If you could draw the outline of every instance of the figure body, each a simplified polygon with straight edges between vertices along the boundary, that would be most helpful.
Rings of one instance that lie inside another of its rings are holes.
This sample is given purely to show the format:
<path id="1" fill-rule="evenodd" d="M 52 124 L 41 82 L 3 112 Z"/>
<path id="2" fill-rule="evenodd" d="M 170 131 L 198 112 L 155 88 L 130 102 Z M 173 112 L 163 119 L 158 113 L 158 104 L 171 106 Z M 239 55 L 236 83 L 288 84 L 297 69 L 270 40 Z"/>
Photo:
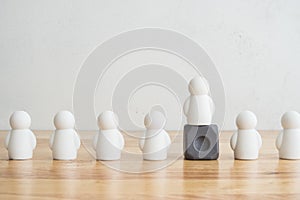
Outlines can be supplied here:
<path id="1" fill-rule="evenodd" d="M 144 122 L 145 126 L 147 130 L 145 131 L 144 138 L 140 140 L 139 146 L 143 153 L 143 159 L 146 160 L 163 160 L 167 159 L 168 150 L 171 143 L 171 142 L 170 138 L 168 134 L 164 129 L 164 125 L 165 127 L 166 120 L 163 114 L 157 111 L 153 111 L 146 115 Z"/>
<path id="2" fill-rule="evenodd" d="M 231 138 L 230 145 L 234 152 L 234 155 L 235 159 L 250 160 L 257 159 L 259 155 L 259 149 L 261 148 L 262 144 L 262 140 L 260 135 L 255 128 L 255 127 L 257 123 L 257 119 L 253 112 L 247 111 L 242 111 L 238 116 L 236 120 L 236 122 L 238 129 L 237 133 L 234 134 Z"/>
<path id="3" fill-rule="evenodd" d="M 208 83 L 205 78 L 201 77 L 195 77 L 190 81 L 189 86 L 190 97 L 185 101 L 183 110 L 187 118 L 187 123 L 190 125 L 210 125 L 212 121 L 212 117 L 214 113 L 214 104 L 211 97 L 209 95 L 209 87 Z"/>
<path id="4" fill-rule="evenodd" d="M 10 124 L 12 128 L 11 132 L 6 136 L 5 143 L 5 147 L 7 148 L 8 152 L 9 159 L 14 159 L 18 160 L 31 159 L 33 155 L 33 150 L 35 149 L 36 145 L 36 138 L 33 132 L 29 129 L 31 124 L 31 119 L 27 112 L 21 111 L 15 111 L 10 118 Z"/>
<path id="5" fill-rule="evenodd" d="M 276 140 L 276 146 L 279 152 L 279 157 L 282 159 L 300 159 L 300 147 L 299 143 L 300 139 L 300 114 L 294 111 L 290 111 L 285 113 L 282 117 L 281 122 L 283 129 L 279 134 Z"/>
<path id="6" fill-rule="evenodd" d="M 58 160 L 73 160 L 77 158 L 77 152 L 80 147 L 80 138 L 78 134 L 74 129 L 75 125 L 75 120 L 73 114 L 68 111 L 59 111 L 61 112 L 57 113 L 54 119 L 54 124 L 56 128 L 55 132 L 50 136 L 49 146 L 52 151 L 53 159 Z"/>
<path id="7" fill-rule="evenodd" d="M 98 125 L 100 130 L 99 131 L 95 136 L 93 142 L 93 147 L 96 152 L 96 159 L 99 160 L 119 160 L 121 157 L 122 150 L 124 147 L 124 139 L 121 133 L 118 128 L 118 119 L 116 115 L 111 111 L 104 111 L 98 118 Z"/>

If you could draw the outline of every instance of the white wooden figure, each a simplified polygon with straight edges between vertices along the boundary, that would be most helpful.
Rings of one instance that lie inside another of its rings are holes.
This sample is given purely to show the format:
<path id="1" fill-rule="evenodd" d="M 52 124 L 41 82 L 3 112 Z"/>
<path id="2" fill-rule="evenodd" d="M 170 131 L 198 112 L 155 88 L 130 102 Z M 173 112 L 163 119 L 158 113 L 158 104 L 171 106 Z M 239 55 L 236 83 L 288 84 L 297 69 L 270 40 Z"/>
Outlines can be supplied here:
<path id="1" fill-rule="evenodd" d="M 31 119 L 28 113 L 24 111 L 16 111 L 11 115 L 10 120 L 11 130 L 6 137 L 5 142 L 5 146 L 8 151 L 9 160 L 10 159 L 18 160 L 31 159 L 33 155 L 33 150 L 35 149 L 36 145 L 36 138 L 33 132 L 29 129 L 31 124 Z"/>
<path id="2" fill-rule="evenodd" d="M 294 111 L 289 111 L 284 114 L 281 119 L 281 122 L 283 129 L 279 134 L 276 140 L 276 146 L 279 152 L 279 157 L 282 159 L 300 159 L 300 147 L 299 143 L 300 139 L 300 115 L 298 112 Z"/>
<path id="3" fill-rule="evenodd" d="M 236 124 L 238 128 L 238 131 L 231 138 L 230 145 L 234 152 L 234 155 L 235 159 L 248 160 L 253 160 L 258 158 L 259 154 L 259 149 L 261 148 L 262 144 L 262 140 L 260 135 L 256 129 L 255 128 L 257 124 L 257 119 L 254 113 L 253 113 L 249 111 L 243 111 L 237 116 L 236 120 Z"/>
<path id="4" fill-rule="evenodd" d="M 153 111 L 151 112 L 145 116 L 144 123 L 147 130 L 145 132 L 144 136 L 145 137 L 140 140 L 139 146 L 143 153 L 143 159 L 146 160 L 163 160 L 167 159 L 167 155 L 169 147 L 171 143 L 171 142 L 170 138 L 168 134 L 164 129 L 164 127 L 166 123 L 166 119 L 164 115 L 160 112 L 158 111 Z"/>
<path id="5" fill-rule="evenodd" d="M 96 159 L 99 160 L 118 160 L 121 158 L 121 154 L 125 144 L 123 136 L 119 130 L 118 127 L 118 118 L 116 114 L 111 111 L 106 111 L 104 112 L 98 116 L 98 123 L 99 131 L 95 136 L 93 140 L 93 147 L 96 152 Z"/>
<path id="6" fill-rule="evenodd" d="M 60 111 L 55 115 L 54 120 L 54 124 L 56 128 L 55 132 L 50 136 L 49 146 L 52 151 L 53 159 L 58 160 L 73 160 L 77 158 L 77 152 L 80 147 L 80 138 L 78 134 L 75 129 L 75 119 L 72 113 L 68 111 Z"/>
<path id="7" fill-rule="evenodd" d="M 187 123 L 190 125 L 210 125 L 212 121 L 213 113 L 214 115 L 215 107 L 213 101 L 209 94 L 210 94 L 209 84 L 208 84 L 207 80 L 203 77 L 197 76 L 190 81 L 189 85 L 189 89 L 190 95 L 184 104 L 183 111 L 187 118 Z"/>

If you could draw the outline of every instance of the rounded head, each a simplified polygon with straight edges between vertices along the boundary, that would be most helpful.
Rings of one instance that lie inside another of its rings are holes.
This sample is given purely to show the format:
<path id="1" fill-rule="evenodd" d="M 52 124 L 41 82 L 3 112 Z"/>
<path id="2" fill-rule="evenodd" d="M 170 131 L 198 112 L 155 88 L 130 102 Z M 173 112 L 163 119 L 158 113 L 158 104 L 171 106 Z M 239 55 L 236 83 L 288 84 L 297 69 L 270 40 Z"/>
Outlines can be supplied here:
<path id="1" fill-rule="evenodd" d="M 98 116 L 98 127 L 102 130 L 117 129 L 119 124 L 119 121 L 117 116 L 114 112 L 110 111 L 106 111 L 102 113 Z"/>
<path id="2" fill-rule="evenodd" d="M 236 124 L 239 130 L 240 129 L 253 129 L 255 128 L 257 124 L 257 120 L 256 116 L 253 112 L 249 111 L 244 111 L 242 112 L 237 116 L 236 120 Z"/>
<path id="3" fill-rule="evenodd" d="M 193 95 L 208 95 L 209 93 L 209 86 L 208 81 L 203 77 L 197 76 L 195 77 L 190 81 L 189 86 L 189 92 Z"/>
<path id="4" fill-rule="evenodd" d="M 294 111 L 289 111 L 285 113 L 284 113 L 281 119 L 281 123 L 283 128 L 286 129 L 299 129 L 300 127 L 300 114 L 298 112 Z"/>
<path id="5" fill-rule="evenodd" d="M 166 117 L 161 112 L 157 111 L 152 111 L 146 115 L 144 119 L 144 124 L 147 129 L 163 129 L 166 123 Z"/>
<path id="6" fill-rule="evenodd" d="M 13 113 L 10 118 L 10 124 L 13 130 L 14 129 L 29 129 L 29 128 L 31 124 L 31 118 L 29 114 L 27 112 L 23 111 L 17 111 Z"/>
<path id="7" fill-rule="evenodd" d="M 75 120 L 74 116 L 71 112 L 67 111 L 61 111 L 57 113 L 54 118 L 54 124 L 57 130 L 58 129 L 73 129 L 75 126 Z"/>

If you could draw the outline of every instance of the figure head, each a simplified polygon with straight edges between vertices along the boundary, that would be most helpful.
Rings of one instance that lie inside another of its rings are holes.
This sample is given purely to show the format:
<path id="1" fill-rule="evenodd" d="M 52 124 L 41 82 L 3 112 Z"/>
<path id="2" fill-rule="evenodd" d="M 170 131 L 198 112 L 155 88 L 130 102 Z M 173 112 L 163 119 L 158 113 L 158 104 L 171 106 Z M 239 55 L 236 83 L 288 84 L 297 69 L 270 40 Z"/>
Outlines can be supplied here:
<path id="1" fill-rule="evenodd" d="M 285 113 L 284 113 L 281 119 L 281 123 L 283 128 L 286 129 L 300 129 L 300 114 L 298 112 L 294 111 L 289 111 Z"/>
<path id="2" fill-rule="evenodd" d="M 64 110 L 65 111 L 60 111 L 55 115 L 54 120 L 54 124 L 57 130 L 58 129 L 74 129 L 75 125 L 75 120 L 74 116 L 71 112 Z"/>
<path id="3" fill-rule="evenodd" d="M 29 114 L 27 112 L 23 111 L 17 111 L 13 113 L 10 118 L 10 125 L 12 129 L 29 129 L 29 128 L 31 124 L 31 118 Z"/>
<path id="4" fill-rule="evenodd" d="M 209 86 L 208 81 L 203 77 L 197 76 L 195 77 L 190 81 L 189 86 L 189 92 L 193 95 L 208 95 L 209 93 Z"/>
<path id="5" fill-rule="evenodd" d="M 102 130 L 118 129 L 119 123 L 118 117 L 114 112 L 110 111 L 105 111 L 99 115 L 98 118 L 98 127 Z"/>
<path id="6" fill-rule="evenodd" d="M 253 129 L 255 128 L 257 124 L 257 120 L 256 116 L 253 112 L 249 111 L 245 111 L 241 112 L 237 117 L 236 120 L 236 124 L 239 130 L 240 129 Z"/>
<path id="7" fill-rule="evenodd" d="M 144 124 L 147 129 L 163 129 L 166 123 L 166 117 L 161 112 L 157 111 L 152 111 L 146 115 L 144 119 Z"/>

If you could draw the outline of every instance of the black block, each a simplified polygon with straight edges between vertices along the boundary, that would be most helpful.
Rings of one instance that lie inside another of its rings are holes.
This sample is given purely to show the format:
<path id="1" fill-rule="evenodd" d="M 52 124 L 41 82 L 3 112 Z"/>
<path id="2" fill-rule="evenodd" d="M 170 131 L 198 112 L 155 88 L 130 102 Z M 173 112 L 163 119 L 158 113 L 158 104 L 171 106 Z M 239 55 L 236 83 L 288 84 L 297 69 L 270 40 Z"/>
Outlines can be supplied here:
<path id="1" fill-rule="evenodd" d="M 183 147 L 185 159 L 190 160 L 214 160 L 218 159 L 219 155 L 219 137 L 218 126 L 214 124 L 210 124 L 212 125 L 200 125 L 202 126 L 194 125 L 185 125 L 184 128 L 184 134 L 183 143 L 184 141 Z"/>

